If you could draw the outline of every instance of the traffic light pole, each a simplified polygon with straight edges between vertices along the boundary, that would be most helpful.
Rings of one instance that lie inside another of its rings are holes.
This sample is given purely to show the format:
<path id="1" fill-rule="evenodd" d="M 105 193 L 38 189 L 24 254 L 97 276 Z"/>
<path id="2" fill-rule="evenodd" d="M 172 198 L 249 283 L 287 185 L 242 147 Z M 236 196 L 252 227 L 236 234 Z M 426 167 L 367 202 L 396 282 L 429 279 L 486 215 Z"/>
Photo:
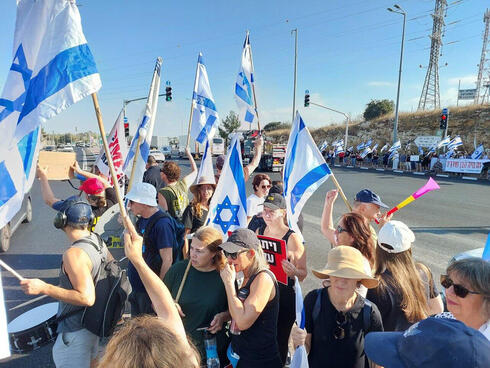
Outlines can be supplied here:
<path id="1" fill-rule="evenodd" d="M 148 98 L 148 96 L 145 97 L 144 97 L 128 100 L 124 100 L 123 103 L 123 107 L 125 113 L 125 111 L 126 107 L 129 103 L 142 100 L 147 100 Z M 161 93 L 163 94 L 159 94 L 158 97 L 166 96 L 166 93 Z"/>
<path id="2" fill-rule="evenodd" d="M 297 28 L 291 31 L 291 33 L 295 32 L 295 49 L 294 70 L 294 77 L 293 98 L 293 104 L 292 119 L 292 123 L 294 122 L 296 110 L 295 106 L 296 98 L 296 94 L 297 74 L 297 56 L 298 36 L 298 32 Z"/>
<path id="3" fill-rule="evenodd" d="M 317 106 L 342 115 L 346 118 L 345 136 L 344 141 L 345 146 L 345 150 L 347 150 L 348 130 L 348 126 L 350 121 L 350 119 L 349 115 L 343 112 L 327 107 L 323 105 L 311 102 L 309 102 L 309 104 Z"/>

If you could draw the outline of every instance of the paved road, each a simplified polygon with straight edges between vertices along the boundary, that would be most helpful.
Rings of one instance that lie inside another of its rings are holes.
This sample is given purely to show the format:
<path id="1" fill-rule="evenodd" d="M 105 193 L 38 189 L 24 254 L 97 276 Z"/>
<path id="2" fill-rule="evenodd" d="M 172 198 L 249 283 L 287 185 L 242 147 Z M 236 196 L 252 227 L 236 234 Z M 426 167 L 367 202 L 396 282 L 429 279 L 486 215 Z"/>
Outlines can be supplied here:
<path id="1" fill-rule="evenodd" d="M 424 198 L 401 210 L 396 218 L 406 222 L 414 231 L 417 237 L 414 247 L 415 257 L 430 266 L 437 280 L 452 255 L 466 250 L 482 247 L 490 230 L 490 217 L 488 213 L 490 186 L 485 184 L 438 180 L 442 190 L 427 194 Z M 32 189 L 34 221 L 30 224 L 23 224 L 14 235 L 9 252 L 0 256 L 5 261 L 26 277 L 38 277 L 50 283 L 57 283 L 61 255 L 68 244 L 63 233 L 53 227 L 52 222 L 55 213 L 43 204 L 39 185 L 36 181 Z M 425 183 L 426 178 L 393 175 L 376 172 L 362 172 L 336 168 L 335 173 L 348 198 L 353 198 L 356 192 L 363 188 L 370 188 L 381 195 L 383 201 L 389 205 L 395 205 Z M 326 261 L 326 254 L 330 246 L 321 234 L 319 224 L 325 193 L 334 187 L 330 179 L 310 199 L 303 212 L 304 218 L 304 233 L 307 249 L 308 269 L 323 267 Z M 14 356 L 0 365 L 6 367 L 53 367 L 51 356 L 51 344 L 30 354 Z M 31 299 L 23 294 L 16 279 L 6 272 L 2 272 L 7 310 Z M 63 199 L 75 192 L 66 182 L 52 182 L 52 187 L 55 194 Z M 27 310 L 47 301 L 45 300 L 7 312 L 9 321 Z M 310 273 L 303 285 L 303 291 L 306 292 L 318 286 L 319 282 Z M 334 207 L 334 219 L 338 217 L 347 210 L 340 197 Z M 184 173 L 189 170 L 189 164 L 185 160 L 181 162 Z M 78 148 L 76 157 L 82 162 L 83 152 Z M 118 249 L 116 257 L 122 256 L 122 250 Z M 272 174 L 272 179 L 279 179 L 278 174 Z M 251 193 L 250 183 L 247 188 Z M 94 158 L 87 154 L 88 159 Z"/>

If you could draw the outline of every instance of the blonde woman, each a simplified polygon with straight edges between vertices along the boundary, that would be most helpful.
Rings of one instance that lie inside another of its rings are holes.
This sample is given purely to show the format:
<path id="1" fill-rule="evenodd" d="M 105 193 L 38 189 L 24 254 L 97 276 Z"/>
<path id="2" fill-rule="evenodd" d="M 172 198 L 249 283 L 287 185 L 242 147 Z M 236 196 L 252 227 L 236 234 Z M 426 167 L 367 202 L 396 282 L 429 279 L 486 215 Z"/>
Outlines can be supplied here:
<path id="1" fill-rule="evenodd" d="M 202 361 L 206 360 L 204 341 L 204 328 L 216 335 L 218 355 L 222 364 L 226 361 L 226 351 L 229 341 L 223 328 L 224 323 L 230 320 L 225 289 L 219 273 L 225 264 L 225 259 L 220 248 L 222 241 L 222 236 L 219 231 L 211 227 L 201 227 L 194 235 L 190 248 L 190 258 L 174 264 L 167 273 L 164 280 L 173 298 L 177 298 L 178 290 L 182 288 L 181 294 L 177 305 L 184 324 L 185 331 L 200 352 Z"/>

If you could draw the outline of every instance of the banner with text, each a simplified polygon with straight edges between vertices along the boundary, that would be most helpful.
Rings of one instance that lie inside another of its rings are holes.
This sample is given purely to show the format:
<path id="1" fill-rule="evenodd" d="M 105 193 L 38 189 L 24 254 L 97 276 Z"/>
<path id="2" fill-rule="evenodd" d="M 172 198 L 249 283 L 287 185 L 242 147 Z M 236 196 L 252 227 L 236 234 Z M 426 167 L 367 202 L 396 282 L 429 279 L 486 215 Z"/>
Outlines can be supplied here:
<path id="1" fill-rule="evenodd" d="M 284 240 L 272 238 L 261 235 L 257 235 L 258 239 L 260 240 L 264 255 L 268 263 L 269 263 L 270 269 L 276 277 L 277 281 L 283 283 L 281 284 L 287 285 L 287 276 L 282 267 L 282 261 L 287 259 L 286 243 Z"/>
<path id="2" fill-rule="evenodd" d="M 462 159 L 446 159 L 445 171 L 449 172 L 464 173 L 480 174 L 482 170 L 484 163 L 490 161 L 490 160 L 484 160 Z"/>

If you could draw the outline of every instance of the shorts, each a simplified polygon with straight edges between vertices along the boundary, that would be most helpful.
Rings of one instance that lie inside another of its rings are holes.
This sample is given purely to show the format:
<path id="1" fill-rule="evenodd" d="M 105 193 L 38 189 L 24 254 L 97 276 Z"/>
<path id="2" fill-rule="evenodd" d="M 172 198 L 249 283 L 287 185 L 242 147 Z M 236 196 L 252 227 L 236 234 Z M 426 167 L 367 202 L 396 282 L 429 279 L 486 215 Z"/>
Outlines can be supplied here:
<path id="1" fill-rule="evenodd" d="M 96 358 L 98 351 L 99 337 L 86 329 L 82 329 L 74 332 L 60 332 L 53 347 L 52 353 L 54 362 L 57 368 L 71 367 L 84 368 L 90 368 L 91 361 Z"/>

